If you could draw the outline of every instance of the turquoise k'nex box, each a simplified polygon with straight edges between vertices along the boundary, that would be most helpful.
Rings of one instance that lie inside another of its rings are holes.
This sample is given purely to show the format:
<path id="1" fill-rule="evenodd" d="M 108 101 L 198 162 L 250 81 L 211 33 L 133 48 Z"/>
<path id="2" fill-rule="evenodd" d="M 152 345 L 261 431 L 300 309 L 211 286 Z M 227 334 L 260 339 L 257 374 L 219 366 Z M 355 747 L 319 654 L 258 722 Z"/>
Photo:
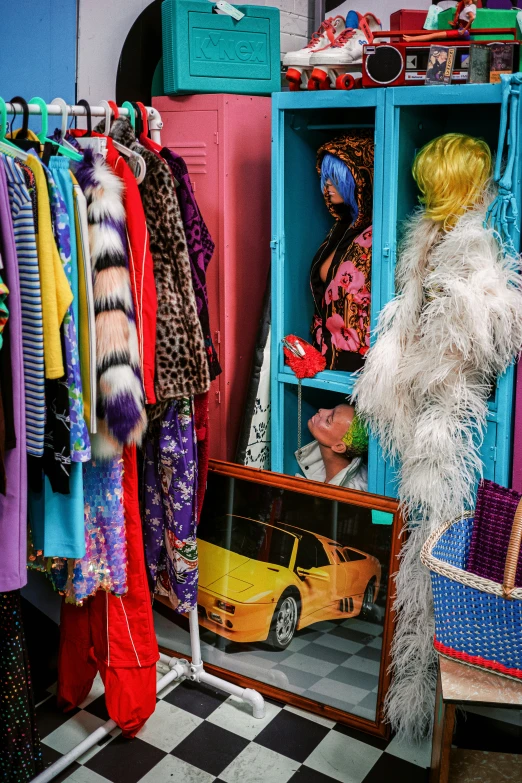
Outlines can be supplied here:
<path id="1" fill-rule="evenodd" d="M 217 93 L 235 93 L 257 95 L 268 95 L 281 89 L 280 64 L 280 30 L 279 9 L 265 6 L 235 6 L 246 15 L 239 22 L 228 15 L 215 13 L 213 3 L 196 0 L 164 0 L 162 7 L 162 21 L 164 88 L 166 94 Z"/>

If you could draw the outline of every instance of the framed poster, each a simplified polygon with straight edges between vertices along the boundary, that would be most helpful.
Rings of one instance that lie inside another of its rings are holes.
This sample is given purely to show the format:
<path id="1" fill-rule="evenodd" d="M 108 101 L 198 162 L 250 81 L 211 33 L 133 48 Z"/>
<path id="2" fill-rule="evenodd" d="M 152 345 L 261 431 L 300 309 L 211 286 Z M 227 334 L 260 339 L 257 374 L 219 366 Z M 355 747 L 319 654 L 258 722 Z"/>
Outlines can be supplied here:
<path id="1" fill-rule="evenodd" d="M 397 502 L 389 498 L 225 462 L 211 461 L 206 495 L 198 533 L 199 567 L 198 609 L 203 660 L 207 670 L 245 687 L 255 687 L 261 693 L 378 735 L 387 733 L 382 718 L 382 706 L 389 683 L 389 651 L 393 628 L 392 600 L 390 575 L 396 570 L 402 524 Z M 182 657 L 191 655 L 187 619 L 162 602 L 156 605 L 158 638 L 163 649 Z"/>

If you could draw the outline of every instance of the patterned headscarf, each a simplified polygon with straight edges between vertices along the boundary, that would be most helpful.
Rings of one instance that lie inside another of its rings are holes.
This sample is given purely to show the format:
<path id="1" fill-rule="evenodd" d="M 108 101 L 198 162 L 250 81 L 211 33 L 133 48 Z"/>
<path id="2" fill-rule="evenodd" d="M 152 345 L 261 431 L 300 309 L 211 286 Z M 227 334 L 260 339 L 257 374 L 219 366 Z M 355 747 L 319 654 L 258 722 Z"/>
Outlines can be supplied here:
<path id="1" fill-rule="evenodd" d="M 327 154 L 335 155 L 348 167 L 355 181 L 358 209 L 359 213 L 357 219 L 352 228 L 361 230 L 372 223 L 373 184 L 374 156 L 374 144 L 373 129 L 362 129 L 337 138 L 324 144 L 317 152 L 317 171 L 321 177 L 321 166 L 323 157 Z M 331 204 L 325 192 L 325 198 L 329 211 L 338 221 L 341 216 L 336 210 L 336 206 Z"/>

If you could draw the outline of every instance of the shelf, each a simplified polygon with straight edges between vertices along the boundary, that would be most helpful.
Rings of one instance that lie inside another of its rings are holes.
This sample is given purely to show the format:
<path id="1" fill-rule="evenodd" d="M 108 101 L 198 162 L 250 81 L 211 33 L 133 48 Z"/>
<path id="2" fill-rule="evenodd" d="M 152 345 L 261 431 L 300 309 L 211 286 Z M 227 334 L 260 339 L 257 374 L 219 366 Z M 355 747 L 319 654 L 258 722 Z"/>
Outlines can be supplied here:
<path id="1" fill-rule="evenodd" d="M 314 378 L 306 378 L 302 380 L 302 385 L 306 387 L 316 388 L 343 393 L 347 395 L 351 394 L 353 390 L 354 382 L 353 374 L 327 370 L 319 373 Z M 298 380 L 290 368 L 285 367 L 283 371 L 278 373 L 278 381 L 282 383 L 297 385 Z"/>
<path id="2" fill-rule="evenodd" d="M 468 84 L 464 85 L 407 86 L 390 88 L 393 92 L 393 102 L 394 106 L 450 105 L 457 107 L 463 104 L 501 103 L 501 84 Z"/>
<path id="3" fill-rule="evenodd" d="M 374 107 L 382 101 L 384 92 L 380 89 L 361 89 L 349 91 L 340 90 L 322 91 L 282 92 L 273 94 L 272 97 L 274 110 L 285 109 L 323 109 L 343 107 L 349 108 Z"/>

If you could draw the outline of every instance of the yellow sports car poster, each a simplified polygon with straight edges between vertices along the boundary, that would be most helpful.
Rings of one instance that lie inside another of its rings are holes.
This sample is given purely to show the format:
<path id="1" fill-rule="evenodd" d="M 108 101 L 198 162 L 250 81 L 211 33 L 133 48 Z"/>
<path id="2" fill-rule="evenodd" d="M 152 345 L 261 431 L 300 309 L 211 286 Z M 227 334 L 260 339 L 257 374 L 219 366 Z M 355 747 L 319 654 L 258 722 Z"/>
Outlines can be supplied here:
<path id="1" fill-rule="evenodd" d="M 388 685 L 387 662 L 392 629 L 390 578 L 398 548 L 400 518 L 396 501 L 365 493 L 227 463 L 212 463 L 198 533 L 198 612 L 203 660 L 236 677 L 240 685 L 254 680 L 257 689 L 291 699 L 293 704 L 315 708 L 347 723 L 353 718 L 375 727 L 380 725 L 380 707 Z M 161 644 L 183 655 L 191 654 L 187 619 L 162 608 L 156 624 Z"/>

